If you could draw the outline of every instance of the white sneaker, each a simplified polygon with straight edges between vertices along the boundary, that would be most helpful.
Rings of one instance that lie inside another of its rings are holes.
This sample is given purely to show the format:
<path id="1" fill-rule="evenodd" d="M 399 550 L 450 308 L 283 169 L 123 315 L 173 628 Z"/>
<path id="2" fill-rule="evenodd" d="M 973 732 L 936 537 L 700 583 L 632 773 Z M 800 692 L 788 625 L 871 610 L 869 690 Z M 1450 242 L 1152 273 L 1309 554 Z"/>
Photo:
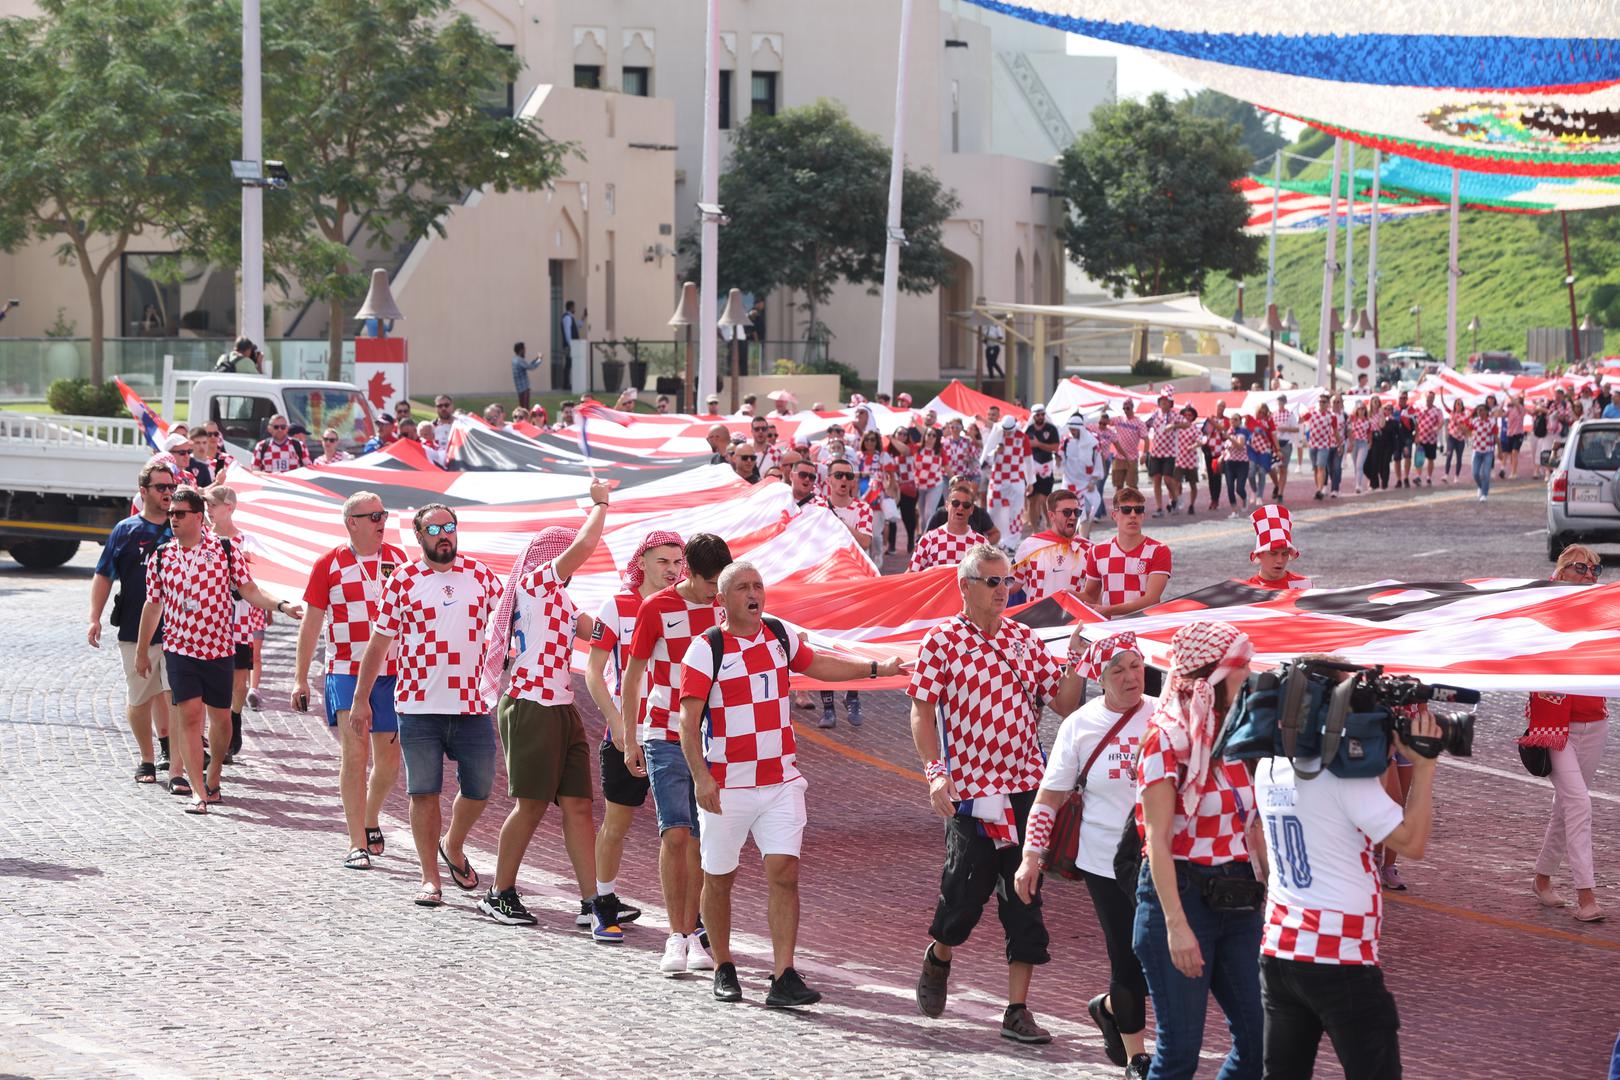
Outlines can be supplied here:
<path id="1" fill-rule="evenodd" d="M 660 964 L 660 971 L 667 974 L 679 973 L 688 969 L 688 937 L 679 933 L 671 933 L 667 938 Z"/>
<path id="2" fill-rule="evenodd" d="M 702 945 L 696 933 L 687 938 L 687 945 L 685 961 L 685 970 L 689 972 L 704 971 L 712 971 L 715 967 L 714 961 Z M 668 954 L 666 949 L 666 959 Z"/>

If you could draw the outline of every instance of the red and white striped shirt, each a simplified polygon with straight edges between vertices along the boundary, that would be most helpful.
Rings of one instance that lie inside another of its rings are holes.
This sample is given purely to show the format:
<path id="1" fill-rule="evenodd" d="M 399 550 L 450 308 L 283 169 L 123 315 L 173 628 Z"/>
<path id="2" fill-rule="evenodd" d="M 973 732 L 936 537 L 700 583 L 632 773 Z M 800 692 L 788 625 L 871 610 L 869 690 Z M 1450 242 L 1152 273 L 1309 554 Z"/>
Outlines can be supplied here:
<path id="1" fill-rule="evenodd" d="M 743 640 L 723 630 L 721 661 L 716 675 L 712 646 L 705 636 L 694 637 L 684 655 L 679 697 L 704 699 L 707 707 L 704 730 L 704 756 L 718 786 L 730 789 L 772 786 L 798 779 L 795 736 L 789 709 L 790 672 L 804 672 L 816 658 L 813 650 L 799 641 L 792 628 L 785 625 L 787 648 L 763 621 L 754 637 Z"/>
<path id="2" fill-rule="evenodd" d="M 908 572 L 917 572 L 941 565 L 957 565 L 970 548 L 977 544 L 986 543 L 986 538 L 971 529 L 961 534 L 954 534 L 948 531 L 948 526 L 942 526 L 924 533 L 918 540 L 908 565 Z"/>
<path id="3" fill-rule="evenodd" d="M 384 544 L 376 555 L 360 558 L 351 545 L 345 544 L 330 550 L 318 558 L 312 568 L 303 598 L 309 612 L 324 612 L 326 617 L 326 670 L 329 674 L 358 675 L 361 658 L 371 635 L 384 583 L 407 561 L 406 553 L 392 545 Z M 398 642 L 390 648 L 384 675 L 397 675 Z"/>

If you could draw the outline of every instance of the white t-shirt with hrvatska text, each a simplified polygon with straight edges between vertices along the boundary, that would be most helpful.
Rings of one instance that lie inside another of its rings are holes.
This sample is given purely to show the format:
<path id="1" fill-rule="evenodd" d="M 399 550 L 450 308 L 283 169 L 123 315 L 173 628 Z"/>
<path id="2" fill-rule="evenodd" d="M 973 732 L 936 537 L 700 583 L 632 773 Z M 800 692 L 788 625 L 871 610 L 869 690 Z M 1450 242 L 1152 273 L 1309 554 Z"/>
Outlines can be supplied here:
<path id="1" fill-rule="evenodd" d="M 1107 878 L 1115 877 L 1113 862 L 1122 831 L 1136 804 L 1136 755 L 1158 699 L 1144 695 L 1138 708 L 1098 755 L 1086 777 L 1077 864 L 1083 870 Z M 1064 720 L 1056 736 L 1040 787 L 1066 792 L 1075 790 L 1081 771 L 1099 744 L 1124 714 L 1108 709 L 1103 697 L 1090 700 Z"/>

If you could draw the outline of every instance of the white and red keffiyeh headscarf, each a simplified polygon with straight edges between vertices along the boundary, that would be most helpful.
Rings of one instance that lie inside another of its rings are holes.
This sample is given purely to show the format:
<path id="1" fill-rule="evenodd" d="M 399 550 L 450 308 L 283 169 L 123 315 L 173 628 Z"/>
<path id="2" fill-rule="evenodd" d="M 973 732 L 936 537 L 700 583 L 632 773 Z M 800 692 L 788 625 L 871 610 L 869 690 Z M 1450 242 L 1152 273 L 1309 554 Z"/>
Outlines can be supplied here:
<path id="1" fill-rule="evenodd" d="M 1093 642 L 1076 662 L 1076 670 L 1083 678 L 1099 681 L 1113 659 L 1121 654 L 1133 653 L 1139 657 L 1143 655 L 1137 644 L 1134 632 L 1127 631 Z"/>
<path id="2" fill-rule="evenodd" d="M 623 572 L 622 577 L 628 588 L 634 591 L 640 589 L 645 579 L 645 571 L 640 560 L 652 548 L 671 545 L 680 547 L 684 554 L 684 541 L 678 533 L 667 530 L 655 530 L 647 535 L 638 547 Z"/>
<path id="3" fill-rule="evenodd" d="M 518 583 L 541 564 L 557 560 L 571 545 L 577 535 L 574 530 L 552 525 L 540 531 L 531 541 L 520 558 L 516 560 L 504 586 L 494 618 L 487 625 L 480 672 L 480 691 L 487 701 L 494 701 L 504 692 L 506 666 Z"/>
<path id="4" fill-rule="evenodd" d="M 1171 640 L 1172 662 L 1170 683 L 1149 724 L 1158 728 L 1185 772 L 1178 789 L 1183 816 L 1192 817 L 1211 764 L 1211 752 L 1222 718 L 1216 713 L 1215 688 L 1235 671 L 1245 669 L 1254 652 L 1249 638 L 1229 623 L 1202 621 L 1183 626 Z M 1191 674 L 1214 664 L 1213 672 L 1201 678 Z"/>

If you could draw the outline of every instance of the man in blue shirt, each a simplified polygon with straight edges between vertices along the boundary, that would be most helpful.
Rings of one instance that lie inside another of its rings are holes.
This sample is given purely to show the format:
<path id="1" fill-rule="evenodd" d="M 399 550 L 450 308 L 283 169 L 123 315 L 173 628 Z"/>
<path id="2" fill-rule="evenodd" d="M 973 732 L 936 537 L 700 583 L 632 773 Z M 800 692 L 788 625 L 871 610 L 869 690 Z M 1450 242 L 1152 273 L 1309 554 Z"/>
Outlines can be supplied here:
<path id="1" fill-rule="evenodd" d="M 526 344 L 520 341 L 514 344 L 511 362 L 513 382 L 520 406 L 526 409 L 530 408 L 530 393 L 529 372 L 534 370 L 542 364 L 542 358 L 537 357 L 532 360 L 526 359 Z"/>
<path id="2" fill-rule="evenodd" d="M 1617 401 L 1617 396 L 1611 391 L 1608 396 L 1608 402 L 1604 407 L 1601 415 L 1603 419 L 1611 419 L 1620 418 L 1620 401 Z"/>
<path id="3" fill-rule="evenodd" d="M 167 689 L 165 667 L 161 660 L 161 627 L 150 642 L 137 642 L 141 611 L 146 599 L 145 562 L 152 549 L 170 537 L 168 511 L 177 481 L 166 460 L 153 459 L 144 466 L 139 475 L 140 513 L 124 519 L 114 527 L 105 543 L 92 580 L 88 643 L 99 649 L 102 630 L 101 621 L 115 582 L 120 586 L 111 614 L 117 637 L 127 684 L 127 718 L 141 755 L 135 778 L 138 784 L 156 783 L 158 768 L 171 769 L 167 705 L 162 693 Z M 176 794 L 190 794 L 182 766 L 171 770 L 170 791 Z M 147 676 L 136 675 L 137 652 L 144 647 L 153 661 Z M 153 723 L 158 733 L 159 753 L 154 762 Z"/>

